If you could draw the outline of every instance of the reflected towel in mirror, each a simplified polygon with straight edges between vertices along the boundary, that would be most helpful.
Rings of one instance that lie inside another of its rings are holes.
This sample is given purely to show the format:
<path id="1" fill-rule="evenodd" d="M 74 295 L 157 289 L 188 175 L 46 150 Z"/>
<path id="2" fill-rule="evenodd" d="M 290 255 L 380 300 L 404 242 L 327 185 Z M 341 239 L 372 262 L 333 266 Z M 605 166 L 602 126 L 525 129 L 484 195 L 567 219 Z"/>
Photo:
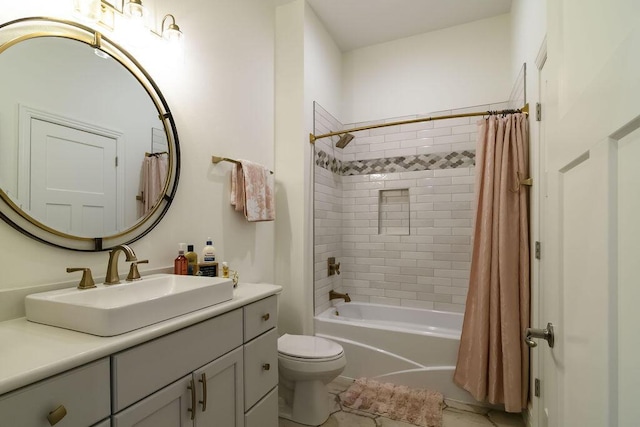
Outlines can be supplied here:
<path id="1" fill-rule="evenodd" d="M 145 157 L 142 166 L 141 186 L 142 200 L 142 217 L 150 212 L 154 205 L 158 202 L 160 197 L 163 192 L 168 170 L 168 153 L 157 153 Z"/>
<path id="2" fill-rule="evenodd" d="M 244 160 L 238 160 L 239 163 L 232 169 L 231 180 L 231 205 L 238 211 L 242 211 L 248 221 L 252 222 L 263 221 L 271 221 L 275 220 L 275 208 L 274 179 L 269 169 L 259 164 Z"/>

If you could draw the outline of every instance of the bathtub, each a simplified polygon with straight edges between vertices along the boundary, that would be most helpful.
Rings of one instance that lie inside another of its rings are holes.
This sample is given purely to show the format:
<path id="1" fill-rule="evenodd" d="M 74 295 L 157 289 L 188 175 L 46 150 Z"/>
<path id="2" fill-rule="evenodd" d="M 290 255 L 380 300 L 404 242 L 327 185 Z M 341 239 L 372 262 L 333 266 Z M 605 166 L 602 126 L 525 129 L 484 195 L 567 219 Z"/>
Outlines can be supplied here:
<path id="1" fill-rule="evenodd" d="M 347 360 L 347 365 L 342 375 L 351 378 L 367 377 L 381 381 L 418 388 L 424 388 L 440 391 L 446 398 L 469 403 L 478 404 L 468 393 L 454 384 L 452 379 L 457 357 L 463 319 L 463 314 L 447 312 L 356 302 L 343 303 L 342 301 L 314 318 L 316 335 L 336 341 L 344 348 Z"/>

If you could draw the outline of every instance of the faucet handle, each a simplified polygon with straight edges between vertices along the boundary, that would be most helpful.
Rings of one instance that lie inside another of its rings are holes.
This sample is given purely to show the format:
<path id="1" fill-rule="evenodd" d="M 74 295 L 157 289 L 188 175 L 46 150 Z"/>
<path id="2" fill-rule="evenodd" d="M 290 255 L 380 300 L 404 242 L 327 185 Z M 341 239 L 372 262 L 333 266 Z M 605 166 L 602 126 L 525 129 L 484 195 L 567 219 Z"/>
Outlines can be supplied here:
<path id="1" fill-rule="evenodd" d="M 77 287 L 79 289 L 88 289 L 95 288 L 96 286 L 92 276 L 91 269 L 89 268 L 66 268 L 67 273 L 79 271 L 83 271 L 82 277 Z"/>
<path id="2" fill-rule="evenodd" d="M 145 263 L 149 263 L 149 260 L 141 260 L 139 261 L 134 261 L 131 263 L 129 273 L 126 279 L 126 281 L 131 281 L 140 280 L 141 276 L 138 270 L 137 265 L 138 264 Z"/>

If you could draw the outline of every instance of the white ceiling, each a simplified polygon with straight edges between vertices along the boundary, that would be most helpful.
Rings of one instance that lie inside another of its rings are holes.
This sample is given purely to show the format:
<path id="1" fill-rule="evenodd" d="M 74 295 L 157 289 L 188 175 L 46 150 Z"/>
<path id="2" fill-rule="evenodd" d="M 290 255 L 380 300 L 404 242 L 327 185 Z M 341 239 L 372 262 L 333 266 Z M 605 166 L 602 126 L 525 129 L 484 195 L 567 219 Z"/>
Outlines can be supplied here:
<path id="1" fill-rule="evenodd" d="M 346 51 L 457 25 L 510 12 L 511 0 L 307 0 L 341 50 Z"/>

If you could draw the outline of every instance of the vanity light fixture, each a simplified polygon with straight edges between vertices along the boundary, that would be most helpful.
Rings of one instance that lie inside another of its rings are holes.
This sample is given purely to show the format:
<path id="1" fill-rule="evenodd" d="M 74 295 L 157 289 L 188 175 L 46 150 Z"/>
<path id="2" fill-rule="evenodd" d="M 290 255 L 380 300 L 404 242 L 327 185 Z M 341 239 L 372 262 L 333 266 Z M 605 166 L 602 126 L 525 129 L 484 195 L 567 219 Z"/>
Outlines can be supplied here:
<path id="1" fill-rule="evenodd" d="M 143 35 L 137 31 L 148 30 L 147 21 L 149 14 L 148 10 L 143 4 L 142 0 L 120 0 L 118 5 L 108 0 L 73 0 L 74 7 L 74 11 L 85 19 L 92 22 L 104 24 L 112 30 L 114 30 L 113 19 L 109 20 L 107 16 L 119 15 L 128 19 L 129 24 L 133 24 L 133 27 L 138 29 L 133 33 L 138 33 L 136 37 L 139 38 Z M 172 14 L 168 14 L 163 17 L 159 34 L 151 28 L 150 32 L 159 37 L 175 45 L 182 40 L 183 34 L 179 27 L 176 23 L 175 18 Z"/>
<path id="2" fill-rule="evenodd" d="M 168 14 L 163 17 L 161 28 L 161 37 L 167 41 L 176 43 L 182 41 L 183 34 L 178 26 L 175 22 L 175 18 L 172 14 Z M 169 17 L 172 21 L 165 29 L 165 23 Z"/>
<path id="3" fill-rule="evenodd" d="M 129 0 L 124 6 L 124 14 L 130 17 L 139 19 L 147 16 L 147 9 L 143 5 L 141 0 Z"/>

